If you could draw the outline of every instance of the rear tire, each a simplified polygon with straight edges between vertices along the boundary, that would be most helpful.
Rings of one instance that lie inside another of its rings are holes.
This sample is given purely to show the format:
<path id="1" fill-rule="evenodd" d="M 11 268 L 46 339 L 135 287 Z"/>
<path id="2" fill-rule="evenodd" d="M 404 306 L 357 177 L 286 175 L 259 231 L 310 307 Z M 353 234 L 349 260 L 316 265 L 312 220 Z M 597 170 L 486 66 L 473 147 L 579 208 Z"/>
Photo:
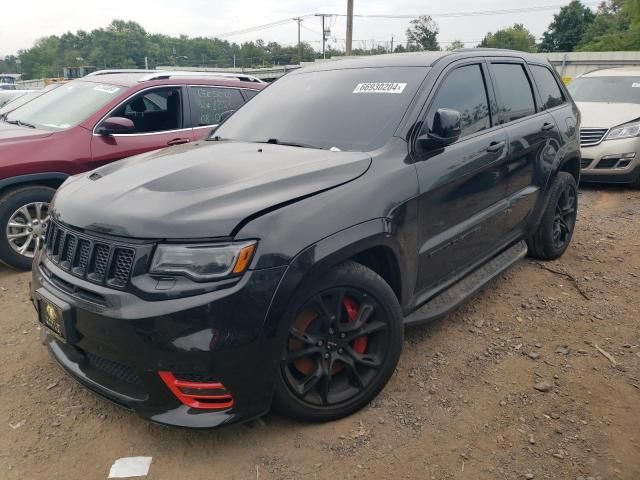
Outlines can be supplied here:
<path id="1" fill-rule="evenodd" d="M 22 270 L 30 270 L 37 247 L 41 246 L 44 232 L 44 226 L 42 222 L 47 215 L 48 207 L 56 190 L 48 187 L 32 185 L 11 190 L 0 197 L 0 261 L 5 264 L 15 269 Z M 30 242 L 21 255 L 20 251 L 21 246 L 25 246 L 23 242 Z M 25 213 L 19 213 L 22 207 L 26 208 Z"/>
<path id="2" fill-rule="evenodd" d="M 529 256 L 543 260 L 553 260 L 558 258 L 565 252 L 569 245 L 574 231 L 576 221 L 578 204 L 578 194 L 576 182 L 573 176 L 567 172 L 559 172 L 550 188 L 547 205 L 537 230 L 532 237 L 527 240 L 529 251 Z"/>
<path id="3" fill-rule="evenodd" d="M 306 284 L 295 294 L 285 318 L 289 329 L 277 376 L 274 397 L 274 409 L 283 415 L 306 421 L 330 421 L 345 417 L 363 408 L 381 391 L 393 374 L 400 356 L 404 333 L 403 318 L 400 306 L 392 289 L 377 273 L 356 262 L 348 261 Z"/>

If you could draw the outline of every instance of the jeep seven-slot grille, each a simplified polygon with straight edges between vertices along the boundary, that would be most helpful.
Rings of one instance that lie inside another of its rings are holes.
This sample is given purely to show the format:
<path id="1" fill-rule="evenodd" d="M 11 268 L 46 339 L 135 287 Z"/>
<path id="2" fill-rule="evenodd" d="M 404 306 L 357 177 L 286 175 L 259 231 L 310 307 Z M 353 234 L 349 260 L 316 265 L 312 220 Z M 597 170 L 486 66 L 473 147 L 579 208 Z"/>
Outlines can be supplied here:
<path id="1" fill-rule="evenodd" d="M 136 255 L 135 249 L 129 246 L 117 244 L 105 239 L 93 237 L 78 233 L 51 221 L 48 228 L 45 242 L 46 254 L 52 262 L 76 276 L 97 284 L 103 284 L 111 287 L 124 288 L 129 282 Z"/>

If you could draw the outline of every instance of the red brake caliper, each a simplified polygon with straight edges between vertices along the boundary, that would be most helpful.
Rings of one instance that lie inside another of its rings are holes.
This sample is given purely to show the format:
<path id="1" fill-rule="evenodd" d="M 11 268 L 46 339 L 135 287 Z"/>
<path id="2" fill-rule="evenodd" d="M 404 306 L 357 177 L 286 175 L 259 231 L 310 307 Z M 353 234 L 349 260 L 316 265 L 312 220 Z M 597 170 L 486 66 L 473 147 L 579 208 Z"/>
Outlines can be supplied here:
<path id="1" fill-rule="evenodd" d="M 348 297 L 343 297 L 343 305 L 346 311 L 347 315 L 348 321 L 351 322 L 355 321 L 358 315 L 359 307 L 358 303 L 354 300 Z M 352 346 L 354 350 L 358 353 L 363 353 L 366 349 L 368 341 L 367 336 L 363 336 L 357 338 L 352 341 Z"/>

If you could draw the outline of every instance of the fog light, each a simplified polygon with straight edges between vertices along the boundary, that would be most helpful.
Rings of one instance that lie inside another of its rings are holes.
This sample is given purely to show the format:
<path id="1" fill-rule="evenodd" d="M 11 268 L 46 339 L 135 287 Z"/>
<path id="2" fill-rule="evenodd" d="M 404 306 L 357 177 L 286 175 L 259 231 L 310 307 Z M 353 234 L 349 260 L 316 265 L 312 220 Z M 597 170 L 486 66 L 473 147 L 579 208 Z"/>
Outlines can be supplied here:
<path id="1" fill-rule="evenodd" d="M 631 162 L 631 160 L 629 159 L 622 159 L 618 164 L 616 168 L 625 168 L 629 166 Z"/>

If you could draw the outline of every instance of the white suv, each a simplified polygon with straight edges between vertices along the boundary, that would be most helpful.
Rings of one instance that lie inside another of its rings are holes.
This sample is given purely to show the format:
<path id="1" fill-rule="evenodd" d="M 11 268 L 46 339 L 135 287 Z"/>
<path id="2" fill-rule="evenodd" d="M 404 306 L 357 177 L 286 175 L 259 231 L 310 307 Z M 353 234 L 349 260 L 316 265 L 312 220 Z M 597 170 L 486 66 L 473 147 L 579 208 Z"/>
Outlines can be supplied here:
<path id="1" fill-rule="evenodd" d="M 640 188 L 640 68 L 616 68 L 595 71 L 581 76 L 572 81 L 568 88 L 581 113 L 582 125 L 580 132 L 582 159 L 582 169 L 581 180 L 587 182 L 601 182 L 631 184 Z"/>

